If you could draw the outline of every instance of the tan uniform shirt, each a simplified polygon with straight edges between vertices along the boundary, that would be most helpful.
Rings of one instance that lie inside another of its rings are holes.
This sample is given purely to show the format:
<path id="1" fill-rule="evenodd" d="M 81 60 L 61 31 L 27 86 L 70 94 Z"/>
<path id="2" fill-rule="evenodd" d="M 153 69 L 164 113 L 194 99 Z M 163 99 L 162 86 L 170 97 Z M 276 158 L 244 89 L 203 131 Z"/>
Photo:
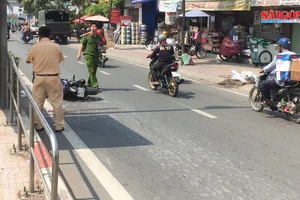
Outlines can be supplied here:
<path id="1" fill-rule="evenodd" d="M 30 27 L 26 25 L 23 27 L 23 32 L 25 33 L 26 32 L 30 32 Z"/>
<path id="2" fill-rule="evenodd" d="M 61 61 L 64 61 L 64 57 L 60 49 L 59 45 L 50 41 L 46 38 L 42 38 L 39 42 L 35 44 L 31 47 L 26 61 L 32 63 L 33 65 L 33 69 L 34 73 L 39 74 L 60 74 L 60 65 L 59 65 Z"/>

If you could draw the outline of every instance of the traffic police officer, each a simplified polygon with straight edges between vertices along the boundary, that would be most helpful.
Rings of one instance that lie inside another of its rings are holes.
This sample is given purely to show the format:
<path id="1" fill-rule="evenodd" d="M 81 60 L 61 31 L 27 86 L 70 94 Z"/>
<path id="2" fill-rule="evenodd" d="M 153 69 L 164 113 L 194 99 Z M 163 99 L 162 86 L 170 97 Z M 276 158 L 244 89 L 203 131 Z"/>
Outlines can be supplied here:
<path id="1" fill-rule="evenodd" d="M 64 60 L 64 57 L 60 49 L 59 45 L 54 43 L 49 40 L 50 36 L 50 29 L 44 26 L 39 28 L 39 42 L 31 46 L 26 62 L 33 64 L 33 70 L 35 77 L 33 84 L 33 97 L 41 111 L 43 108 L 46 97 L 48 97 L 53 107 L 54 111 L 54 124 L 56 132 L 60 132 L 64 130 L 64 119 L 62 106 L 63 100 L 63 87 L 59 76 L 61 72 L 60 71 L 60 62 Z M 34 121 L 36 130 L 39 131 L 43 130 L 43 127 L 38 117 L 35 114 Z"/>

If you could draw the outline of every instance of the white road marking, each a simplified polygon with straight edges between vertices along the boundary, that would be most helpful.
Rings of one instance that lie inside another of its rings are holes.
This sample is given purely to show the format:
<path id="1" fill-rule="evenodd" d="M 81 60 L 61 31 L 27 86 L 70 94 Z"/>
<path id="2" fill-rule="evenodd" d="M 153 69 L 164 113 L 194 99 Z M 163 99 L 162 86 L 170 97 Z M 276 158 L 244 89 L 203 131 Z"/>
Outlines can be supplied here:
<path id="1" fill-rule="evenodd" d="M 184 79 L 187 80 L 200 84 L 204 84 L 208 87 L 210 87 L 224 91 L 239 95 L 241 96 L 248 97 L 248 95 L 237 91 L 227 89 L 219 87 L 212 85 L 207 84 L 204 82 L 200 81 L 190 78 L 184 76 L 180 76 Z M 148 66 L 135 63 L 133 63 L 134 65 L 144 68 L 149 69 L 149 67 Z M 128 62 L 128 63 L 131 61 L 125 61 L 121 59 L 110 55 L 110 57 L 111 57 L 116 60 L 124 62 Z"/>
<path id="2" fill-rule="evenodd" d="M 143 87 L 138 85 L 132 85 L 135 87 L 144 91 L 149 91 L 149 89 Z"/>
<path id="3" fill-rule="evenodd" d="M 133 198 L 118 181 L 110 172 L 101 162 L 97 157 L 79 137 L 69 125 L 65 121 L 65 130 L 62 132 L 69 141 L 72 146 L 77 153 L 89 168 L 91 171 L 106 190 L 109 194 L 113 200 L 133 200 Z M 54 110 L 50 103 L 46 99 L 44 107 L 48 114 L 52 117 L 54 115 L 49 111 Z M 23 76 L 24 80 L 30 89 L 32 88 L 32 84 L 28 78 L 24 74 Z"/>
<path id="4" fill-rule="evenodd" d="M 209 118 L 214 119 L 218 118 L 217 117 L 208 113 L 205 112 L 198 109 L 191 109 L 192 111 L 202 115 Z"/>
<path id="5" fill-rule="evenodd" d="M 86 64 L 80 61 L 77 62 L 80 64 L 84 65 Z"/>
<path id="6" fill-rule="evenodd" d="M 99 72 L 104 74 L 107 75 L 112 75 L 110 73 L 103 71 L 99 71 Z"/>
<path id="7" fill-rule="evenodd" d="M 65 59 L 66 58 L 69 56 L 63 55 Z"/>

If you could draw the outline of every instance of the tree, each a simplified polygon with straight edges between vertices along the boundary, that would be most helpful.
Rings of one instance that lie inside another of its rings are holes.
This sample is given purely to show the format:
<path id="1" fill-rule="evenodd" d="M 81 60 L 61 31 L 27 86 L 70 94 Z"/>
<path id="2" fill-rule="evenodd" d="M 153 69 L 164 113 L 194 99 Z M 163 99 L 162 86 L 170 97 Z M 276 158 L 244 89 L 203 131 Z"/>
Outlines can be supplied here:
<path id="1" fill-rule="evenodd" d="M 97 15 L 99 14 L 106 17 L 109 17 L 110 7 L 110 1 L 106 2 L 108 3 L 102 3 L 94 5 L 91 6 L 85 9 L 84 12 L 86 14 L 90 14 Z M 112 4 L 112 8 L 120 8 L 121 12 L 123 11 L 124 7 L 124 0 L 113 0 Z"/>
<path id="2" fill-rule="evenodd" d="M 51 0 L 53 1 L 45 0 L 18 0 L 21 4 L 23 8 L 24 12 L 24 13 L 29 14 L 33 14 L 31 15 L 37 16 L 38 15 L 38 11 L 48 9 L 61 9 L 65 8 L 64 2 L 60 0 Z"/>

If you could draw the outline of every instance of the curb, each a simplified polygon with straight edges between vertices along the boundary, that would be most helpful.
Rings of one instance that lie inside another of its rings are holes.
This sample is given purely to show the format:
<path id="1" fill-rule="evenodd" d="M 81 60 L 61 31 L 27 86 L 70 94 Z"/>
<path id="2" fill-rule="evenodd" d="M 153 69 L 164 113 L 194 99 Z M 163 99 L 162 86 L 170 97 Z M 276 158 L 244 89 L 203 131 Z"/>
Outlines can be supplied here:
<path id="1" fill-rule="evenodd" d="M 35 129 L 34 131 L 34 145 L 35 149 L 34 150 L 40 167 L 44 178 L 45 178 L 47 186 L 51 192 L 52 165 L 52 158 L 44 143 L 41 139 Z M 59 199 L 68 200 L 73 200 L 73 198 L 61 176 L 58 173 L 58 195 Z M 26 115 L 24 116 L 23 114 L 23 118 L 25 126 L 25 133 L 27 138 L 29 138 L 29 131 L 30 129 L 29 124 L 29 119 Z M 32 91 L 32 84 L 31 82 L 19 68 L 19 70 L 25 83 L 30 91 Z M 50 105 L 47 100 L 46 100 L 45 104 L 49 104 Z M 48 200 L 48 197 L 45 192 L 45 196 Z"/>

